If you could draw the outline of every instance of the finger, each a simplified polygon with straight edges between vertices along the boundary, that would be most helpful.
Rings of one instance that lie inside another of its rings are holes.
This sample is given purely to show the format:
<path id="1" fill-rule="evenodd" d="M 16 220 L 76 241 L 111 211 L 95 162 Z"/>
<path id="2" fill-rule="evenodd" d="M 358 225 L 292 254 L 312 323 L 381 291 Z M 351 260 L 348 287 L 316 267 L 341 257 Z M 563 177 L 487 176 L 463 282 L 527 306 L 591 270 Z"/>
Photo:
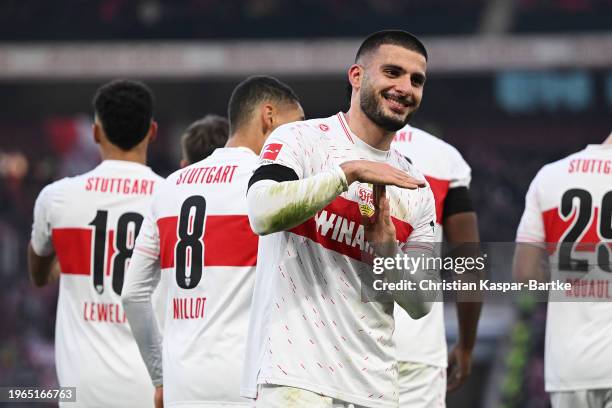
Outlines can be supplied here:
<path id="1" fill-rule="evenodd" d="M 416 178 L 410 176 L 403 172 L 400 172 L 396 174 L 395 173 L 393 182 L 387 184 L 392 184 L 397 186 L 401 188 L 414 189 L 420 188 L 426 185 L 425 181 L 416 179 Z"/>
<path id="2" fill-rule="evenodd" d="M 374 184 L 373 187 L 373 202 L 375 213 L 375 217 L 378 218 L 378 216 L 380 209 L 380 201 L 381 189 L 382 185 L 378 184 Z"/>
<path id="3" fill-rule="evenodd" d="M 378 184 L 373 187 L 376 189 L 377 195 L 379 202 L 383 200 L 386 196 L 386 187 L 387 186 Z"/>
<path id="4" fill-rule="evenodd" d="M 404 173 L 402 175 L 402 180 L 407 183 L 416 185 L 420 188 L 426 186 L 426 181 L 424 180 L 418 179 Z"/>
<path id="5" fill-rule="evenodd" d="M 465 381 L 466 377 L 461 375 L 459 372 L 455 372 L 453 376 L 448 378 L 447 379 L 447 392 L 451 392 L 455 390 L 460 387 L 463 383 Z"/>
<path id="6" fill-rule="evenodd" d="M 367 216 L 365 215 L 361 215 L 361 223 L 364 227 L 366 231 L 367 230 L 372 227 L 373 224 L 371 219 Z"/>
<path id="7" fill-rule="evenodd" d="M 389 225 L 392 223 L 391 218 L 390 207 L 390 203 L 389 199 L 385 195 L 384 197 L 381 204 L 381 217 L 385 224 Z"/>

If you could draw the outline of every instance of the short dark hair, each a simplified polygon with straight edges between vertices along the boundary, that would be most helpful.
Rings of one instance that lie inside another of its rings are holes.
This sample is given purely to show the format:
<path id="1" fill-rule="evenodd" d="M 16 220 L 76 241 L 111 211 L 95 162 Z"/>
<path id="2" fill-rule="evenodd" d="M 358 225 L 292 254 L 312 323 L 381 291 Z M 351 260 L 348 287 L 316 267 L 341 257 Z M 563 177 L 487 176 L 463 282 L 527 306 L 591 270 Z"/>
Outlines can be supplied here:
<path id="1" fill-rule="evenodd" d="M 126 152 L 142 142 L 149 130 L 153 113 L 154 98 L 150 89 L 142 82 L 120 79 L 105 84 L 97 90 L 93 99 L 93 105 L 95 113 L 99 120 L 109 141 Z"/>
<path id="2" fill-rule="evenodd" d="M 260 102 L 267 101 L 282 103 L 299 103 L 299 99 L 290 87 L 272 76 L 251 76 L 236 86 L 231 95 L 228 106 L 228 115 L 230 126 L 230 133 L 234 133 L 237 129 L 250 119 L 254 109 Z"/>
<path id="3" fill-rule="evenodd" d="M 364 55 L 374 52 L 382 45 L 386 44 L 399 46 L 416 52 L 424 56 L 427 61 L 428 57 L 427 51 L 424 45 L 415 35 L 403 30 L 382 30 L 369 35 L 362 43 L 357 52 L 355 59 L 355 63 Z"/>
<path id="4" fill-rule="evenodd" d="M 223 147 L 226 143 L 229 135 L 229 123 L 227 119 L 223 117 L 210 114 L 194 122 L 186 129 L 181 138 L 181 144 L 184 158 L 191 164 L 195 163 L 209 156 L 217 148 Z"/>

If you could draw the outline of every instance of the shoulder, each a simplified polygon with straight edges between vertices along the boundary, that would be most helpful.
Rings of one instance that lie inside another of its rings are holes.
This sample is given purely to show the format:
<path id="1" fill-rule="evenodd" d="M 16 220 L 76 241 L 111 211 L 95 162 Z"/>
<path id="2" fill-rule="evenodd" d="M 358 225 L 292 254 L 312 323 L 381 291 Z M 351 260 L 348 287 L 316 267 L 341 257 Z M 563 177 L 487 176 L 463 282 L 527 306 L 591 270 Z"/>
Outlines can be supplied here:
<path id="1" fill-rule="evenodd" d="M 54 197 L 62 194 L 69 191 L 82 185 L 83 181 L 87 179 L 88 173 L 72 177 L 65 177 L 61 179 L 55 181 L 45 186 L 40 192 L 40 196 L 44 195 L 48 197 Z"/>
<path id="2" fill-rule="evenodd" d="M 411 149 L 415 149 L 420 152 L 430 152 L 431 155 L 442 156 L 448 160 L 464 160 L 461 154 L 454 146 L 434 135 L 422 129 L 414 127 L 408 125 L 396 133 L 392 146 L 404 154 L 408 154 Z"/>
<path id="3" fill-rule="evenodd" d="M 391 147 L 389 157 L 392 165 L 396 167 L 405 171 L 413 177 L 420 179 L 425 180 L 424 174 L 413 164 L 411 160 L 400 151 L 394 147 Z"/>
<path id="4" fill-rule="evenodd" d="M 303 140 L 311 141 L 326 137 L 337 130 L 338 124 L 338 120 L 336 115 L 325 118 L 319 118 L 293 122 L 282 125 L 275 129 L 272 133 L 270 137 L 289 136 Z"/>
<path id="5" fill-rule="evenodd" d="M 164 182 L 165 178 L 159 175 L 152 170 L 150 172 L 150 177 L 155 181 L 158 183 Z"/>
<path id="6" fill-rule="evenodd" d="M 534 182 L 539 182 L 544 183 L 550 181 L 566 174 L 567 174 L 567 170 L 573 160 L 579 158 L 582 152 L 580 151 L 569 155 L 563 158 L 545 165 L 539 170 L 534 178 Z"/>

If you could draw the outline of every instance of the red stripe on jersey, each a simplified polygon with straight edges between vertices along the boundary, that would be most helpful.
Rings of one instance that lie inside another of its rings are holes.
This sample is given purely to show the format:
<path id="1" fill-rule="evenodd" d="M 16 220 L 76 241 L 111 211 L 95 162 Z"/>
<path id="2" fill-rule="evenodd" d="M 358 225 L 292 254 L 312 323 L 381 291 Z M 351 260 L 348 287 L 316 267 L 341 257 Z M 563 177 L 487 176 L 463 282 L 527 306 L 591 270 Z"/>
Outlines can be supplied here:
<path id="1" fill-rule="evenodd" d="M 255 266 L 257 259 L 258 237 L 252 232 L 247 215 L 209 215 L 206 219 L 203 242 L 204 246 L 204 266 Z M 178 239 L 177 229 L 178 217 L 164 217 L 157 221 L 160 239 L 160 262 L 161 268 L 174 268 L 175 249 Z"/>
<path id="2" fill-rule="evenodd" d="M 575 210 L 567 220 L 562 219 L 557 208 L 553 208 L 542 213 L 545 232 L 545 241 L 548 243 L 558 243 L 566 233 L 573 226 L 577 213 Z M 581 234 L 581 237 L 574 249 L 575 251 L 592 252 L 596 249 L 594 245 L 600 241 L 597 231 L 599 219 L 599 210 L 596 206 L 593 211 L 593 215 L 590 223 L 586 231 Z"/>
<path id="3" fill-rule="evenodd" d="M 108 249 L 107 253 L 106 270 L 106 276 L 110 276 L 111 268 L 111 261 L 115 252 L 115 250 L 114 231 L 110 230 L 109 232 L 108 230 Z"/>
<path id="4" fill-rule="evenodd" d="M 178 240 L 178 234 L 177 230 L 178 216 L 168 217 L 160 218 L 157 222 L 159 232 L 160 248 L 160 265 L 161 269 L 174 267 L 174 261 L 175 247 Z"/>
<path id="5" fill-rule="evenodd" d="M 57 228 L 52 230 L 52 241 L 62 273 L 70 274 L 89 275 L 91 270 L 91 258 L 92 230 L 81 228 Z"/>
<path id="6" fill-rule="evenodd" d="M 340 123 L 348 139 L 354 144 L 354 142 L 345 122 L 344 118 L 343 113 L 338 113 L 337 116 Z"/>
<path id="7" fill-rule="evenodd" d="M 302 224 L 290 230 L 293 233 L 310 239 L 326 248 L 360 261 L 364 260 L 362 250 L 358 243 L 358 239 L 357 232 L 361 223 L 361 213 L 359 209 L 358 203 L 349 200 L 342 197 L 338 197 L 317 214 L 318 221 L 313 217 L 309 219 Z M 410 224 L 392 217 L 396 230 L 396 237 L 401 242 L 407 241 L 413 229 Z"/>
<path id="8" fill-rule="evenodd" d="M 255 266 L 257 260 L 258 236 L 252 232 L 247 215 L 237 215 L 211 216 L 207 217 L 204 241 L 206 250 L 205 255 L 205 266 Z"/>
<path id="9" fill-rule="evenodd" d="M 430 186 L 431 190 L 432 190 L 435 202 L 437 223 L 442 225 L 443 218 L 443 214 L 444 202 L 447 195 L 449 189 L 450 181 L 448 180 L 439 179 L 429 176 L 425 175 L 425 177 Z"/>

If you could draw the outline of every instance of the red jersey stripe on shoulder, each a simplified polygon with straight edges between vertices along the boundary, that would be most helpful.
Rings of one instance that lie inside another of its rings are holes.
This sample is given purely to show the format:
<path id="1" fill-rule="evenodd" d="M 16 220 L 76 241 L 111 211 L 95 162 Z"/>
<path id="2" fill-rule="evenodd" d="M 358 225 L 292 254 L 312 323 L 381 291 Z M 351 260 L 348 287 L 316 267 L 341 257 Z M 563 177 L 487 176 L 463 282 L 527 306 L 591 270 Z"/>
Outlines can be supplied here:
<path id="1" fill-rule="evenodd" d="M 350 141 L 350 142 L 354 144 L 354 142 L 349 130 L 348 129 L 348 125 L 345 121 L 344 115 L 342 112 L 338 112 L 337 115 L 339 121 L 347 137 Z"/>

